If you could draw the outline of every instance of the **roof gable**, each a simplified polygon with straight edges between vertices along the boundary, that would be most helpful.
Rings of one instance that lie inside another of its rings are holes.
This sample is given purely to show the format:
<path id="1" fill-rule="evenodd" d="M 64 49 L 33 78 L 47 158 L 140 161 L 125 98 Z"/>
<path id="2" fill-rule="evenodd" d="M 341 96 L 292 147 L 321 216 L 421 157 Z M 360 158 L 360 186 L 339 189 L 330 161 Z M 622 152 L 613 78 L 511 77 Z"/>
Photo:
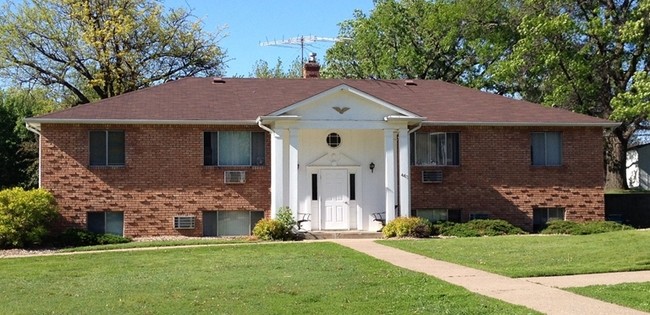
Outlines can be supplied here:
<path id="1" fill-rule="evenodd" d="M 369 94 L 349 86 L 345 84 L 341 84 L 317 94 L 270 114 L 269 116 L 280 116 L 284 115 L 299 116 L 303 119 L 310 120 L 382 120 L 387 116 L 401 116 L 406 117 L 421 118 L 417 115 Z"/>

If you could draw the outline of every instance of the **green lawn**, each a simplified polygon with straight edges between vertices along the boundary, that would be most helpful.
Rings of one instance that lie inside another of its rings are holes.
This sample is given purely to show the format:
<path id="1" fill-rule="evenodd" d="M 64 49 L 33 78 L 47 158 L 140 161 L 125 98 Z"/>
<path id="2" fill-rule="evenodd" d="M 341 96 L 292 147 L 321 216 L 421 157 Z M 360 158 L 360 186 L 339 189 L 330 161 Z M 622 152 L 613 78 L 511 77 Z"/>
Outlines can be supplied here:
<path id="1" fill-rule="evenodd" d="M 631 283 L 615 285 L 592 286 L 576 288 L 570 288 L 566 290 L 579 294 L 595 298 L 596 299 L 608 302 L 625 306 L 647 312 L 650 312 L 650 300 L 647 299 L 650 294 L 650 282 L 646 282 L 644 283 Z"/>
<path id="2" fill-rule="evenodd" d="M 512 277 L 524 277 L 580 274 L 621 271 L 650 270 L 650 230 L 634 230 L 581 236 L 541 235 L 438 239 L 416 240 L 382 240 L 377 242 L 426 256 Z"/>
<path id="3" fill-rule="evenodd" d="M 229 314 L 394 314 L 399 313 L 442 314 L 530 314 L 531 310 L 478 295 L 423 274 L 407 271 L 333 243 L 273 243 L 262 244 L 184 248 L 168 248 L 156 250 L 83 254 L 0 259 L 0 314 L 83 314 L 87 313 L 116 314 L 132 313 L 143 314 L 183 314 L 206 313 Z"/>
<path id="4" fill-rule="evenodd" d="M 66 248 L 57 251 L 60 252 L 77 252 L 86 251 L 107 250 L 126 249 L 152 247 L 166 247 L 192 245 L 205 245 L 228 244 L 250 243 L 254 243 L 257 241 L 253 241 L 246 238 L 236 238 L 232 239 L 216 238 L 203 238 L 199 239 L 185 239 L 175 240 L 153 241 L 146 241 L 125 243 L 101 245 Z"/>

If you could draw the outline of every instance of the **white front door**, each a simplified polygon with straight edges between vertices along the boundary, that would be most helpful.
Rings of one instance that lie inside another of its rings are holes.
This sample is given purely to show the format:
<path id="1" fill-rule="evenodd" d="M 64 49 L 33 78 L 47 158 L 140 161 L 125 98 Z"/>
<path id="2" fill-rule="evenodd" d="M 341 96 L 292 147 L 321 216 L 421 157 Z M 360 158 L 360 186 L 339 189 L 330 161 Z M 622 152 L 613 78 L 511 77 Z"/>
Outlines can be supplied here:
<path id="1" fill-rule="evenodd" d="M 348 174 L 347 170 L 321 170 L 323 187 L 321 196 L 323 203 L 322 224 L 322 228 L 326 230 L 334 230 L 349 229 L 349 207 L 348 184 Z"/>

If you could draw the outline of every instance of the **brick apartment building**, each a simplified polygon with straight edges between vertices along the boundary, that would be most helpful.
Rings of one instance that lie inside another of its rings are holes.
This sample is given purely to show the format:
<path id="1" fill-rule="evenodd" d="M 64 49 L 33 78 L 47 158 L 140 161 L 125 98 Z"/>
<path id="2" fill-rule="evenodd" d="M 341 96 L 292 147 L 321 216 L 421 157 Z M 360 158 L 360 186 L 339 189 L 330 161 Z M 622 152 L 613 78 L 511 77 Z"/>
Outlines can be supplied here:
<path id="1" fill-rule="evenodd" d="M 273 217 L 281 206 L 290 207 L 297 218 L 309 213 L 311 219 L 302 227 L 314 231 L 341 230 L 375 231 L 378 227 L 371 214 L 382 212 L 388 221 L 398 216 L 420 216 L 435 220 L 465 221 L 476 218 L 502 218 L 529 231 L 551 219 L 583 221 L 604 219 L 603 128 L 614 127 L 617 123 L 432 80 L 361 80 L 319 79 L 317 71 L 306 66 L 308 79 L 251 79 L 187 78 L 26 120 L 29 127 L 40 135 L 40 185 L 55 195 L 62 218 L 62 227 L 76 227 L 131 236 L 176 235 L 207 236 L 246 235 L 261 217 Z"/>

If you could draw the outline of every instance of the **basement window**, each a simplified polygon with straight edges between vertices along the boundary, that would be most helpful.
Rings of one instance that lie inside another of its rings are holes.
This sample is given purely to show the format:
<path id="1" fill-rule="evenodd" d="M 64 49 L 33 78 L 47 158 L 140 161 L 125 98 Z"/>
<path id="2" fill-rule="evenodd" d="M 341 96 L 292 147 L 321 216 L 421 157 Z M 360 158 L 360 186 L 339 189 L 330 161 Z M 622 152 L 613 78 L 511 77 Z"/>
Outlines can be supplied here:
<path id="1" fill-rule="evenodd" d="M 545 207 L 541 208 L 533 208 L 533 229 L 535 232 L 539 231 L 545 227 L 549 222 L 557 220 L 565 220 L 565 209 L 560 207 Z"/>
<path id="2" fill-rule="evenodd" d="M 123 236 L 124 216 L 124 212 L 112 211 L 98 212 L 92 211 L 94 212 L 87 212 L 87 227 L 88 231 L 100 234 L 113 234 Z"/>

